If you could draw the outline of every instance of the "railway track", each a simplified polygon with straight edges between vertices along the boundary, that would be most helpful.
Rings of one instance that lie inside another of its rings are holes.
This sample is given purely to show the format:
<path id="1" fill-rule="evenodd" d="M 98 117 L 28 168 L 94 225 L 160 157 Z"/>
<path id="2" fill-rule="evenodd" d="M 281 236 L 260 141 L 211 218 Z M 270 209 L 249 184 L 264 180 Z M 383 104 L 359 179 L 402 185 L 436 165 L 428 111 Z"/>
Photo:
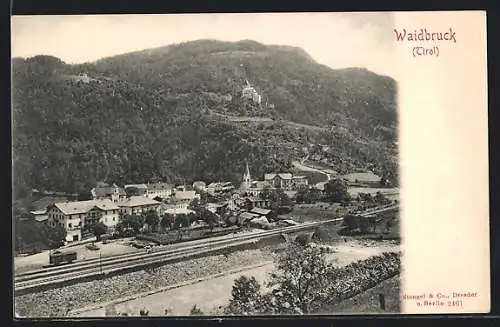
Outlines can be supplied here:
<path id="1" fill-rule="evenodd" d="M 30 271 L 16 275 L 14 283 L 16 294 L 23 294 L 85 280 L 93 279 L 122 272 L 166 263 L 198 256 L 206 255 L 219 251 L 257 242 L 261 239 L 287 233 L 304 231 L 331 222 L 343 220 L 342 217 L 325 221 L 306 224 L 247 234 L 228 236 L 215 240 L 211 239 L 200 240 L 194 244 L 177 244 L 168 248 L 150 253 L 138 252 L 99 259 L 93 259 L 77 262 L 72 265 L 51 267 Z M 369 211 L 361 215 L 367 215 L 396 209 L 397 205 Z"/>

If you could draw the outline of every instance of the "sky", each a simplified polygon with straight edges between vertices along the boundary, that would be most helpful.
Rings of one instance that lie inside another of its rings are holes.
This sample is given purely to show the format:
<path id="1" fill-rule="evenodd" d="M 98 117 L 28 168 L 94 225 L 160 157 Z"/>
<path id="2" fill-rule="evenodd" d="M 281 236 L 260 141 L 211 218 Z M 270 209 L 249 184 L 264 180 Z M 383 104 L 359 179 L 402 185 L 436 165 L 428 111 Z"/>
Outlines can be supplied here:
<path id="1" fill-rule="evenodd" d="M 104 57 L 198 39 L 216 39 L 224 41 L 254 40 L 263 44 L 288 45 L 301 47 L 316 61 L 332 68 L 363 67 L 380 74 L 396 77 L 393 60 L 395 46 L 393 33 L 394 21 L 391 13 L 358 13 L 316 13 L 218 14 L 126 15 L 121 15 L 13 16 L 11 26 L 12 57 L 30 57 L 41 54 L 56 56 L 67 63 L 76 63 L 91 62 Z"/>

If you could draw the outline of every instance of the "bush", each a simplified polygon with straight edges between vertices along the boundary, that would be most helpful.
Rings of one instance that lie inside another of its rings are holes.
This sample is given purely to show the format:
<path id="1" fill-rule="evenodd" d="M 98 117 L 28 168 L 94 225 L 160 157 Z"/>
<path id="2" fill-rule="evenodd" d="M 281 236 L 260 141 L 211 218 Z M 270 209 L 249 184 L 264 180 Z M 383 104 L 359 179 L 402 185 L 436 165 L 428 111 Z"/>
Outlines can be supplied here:
<path id="1" fill-rule="evenodd" d="M 202 239 L 212 237 L 223 236 L 234 232 L 240 229 L 240 228 L 236 226 L 231 227 L 216 229 L 212 232 L 206 228 L 202 228 L 175 232 L 142 234 L 136 236 L 136 239 L 140 240 L 144 240 L 157 243 L 163 245 L 189 241 Z"/>
<path id="2" fill-rule="evenodd" d="M 198 308 L 196 304 L 191 308 L 190 313 L 190 315 L 193 316 L 200 316 L 205 314 Z"/>
<path id="3" fill-rule="evenodd" d="M 361 261 L 356 262 L 344 267 L 336 267 L 326 262 L 325 256 L 320 249 L 309 247 L 299 247 L 295 245 L 290 245 L 277 261 L 277 269 L 271 275 L 270 281 L 266 285 L 272 290 L 264 294 L 260 294 L 260 286 L 254 278 L 241 277 L 235 281 L 230 302 L 223 312 L 236 315 L 259 314 L 299 314 L 320 312 L 326 306 L 349 298 L 361 293 L 387 279 L 400 273 L 400 253 L 387 253 Z"/>

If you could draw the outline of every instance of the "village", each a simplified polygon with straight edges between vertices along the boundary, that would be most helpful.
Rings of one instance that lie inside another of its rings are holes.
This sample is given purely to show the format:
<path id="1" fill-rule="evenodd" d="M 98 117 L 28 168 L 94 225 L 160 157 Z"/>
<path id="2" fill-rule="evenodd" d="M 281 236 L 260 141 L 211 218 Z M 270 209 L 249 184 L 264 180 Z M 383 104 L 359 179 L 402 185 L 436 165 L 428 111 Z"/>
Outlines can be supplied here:
<path id="1" fill-rule="evenodd" d="M 252 180 L 248 164 L 243 176 L 241 185 L 237 188 L 230 182 L 215 182 L 207 184 L 202 181 L 196 181 L 189 185 L 174 185 L 162 182 L 138 184 L 129 184 L 122 187 L 115 184 L 100 183 L 90 191 L 93 200 L 81 201 L 69 201 L 49 203 L 46 207 L 31 212 L 37 222 L 45 224 L 51 227 L 61 226 L 66 232 L 65 243 L 69 243 L 81 241 L 92 236 L 92 232 L 97 224 L 105 227 L 105 234 L 113 234 L 125 216 L 154 214 L 158 217 L 181 220 L 187 217 L 191 218 L 188 226 L 193 226 L 207 224 L 207 218 L 196 214 L 195 209 L 213 217 L 213 223 L 220 224 L 223 217 L 229 217 L 228 221 L 241 225 L 246 223 L 263 228 L 270 228 L 269 217 L 274 213 L 268 208 L 272 205 L 269 196 L 263 196 L 266 192 L 278 190 L 287 196 L 291 197 L 300 189 L 308 186 L 308 179 L 304 176 L 295 176 L 290 173 L 270 173 L 265 175 L 263 180 Z M 155 230 L 157 226 L 150 226 L 147 221 L 139 230 L 145 230 L 149 228 Z M 286 220 L 284 224 L 293 224 L 291 220 Z"/>
<path id="2" fill-rule="evenodd" d="M 239 186 L 229 182 L 213 182 L 195 181 L 191 184 L 176 185 L 162 182 L 135 184 L 128 184 L 123 186 L 101 182 L 89 191 L 92 199 L 84 201 L 70 201 L 60 197 L 46 196 L 34 203 L 36 209 L 30 212 L 36 223 L 46 225 L 50 227 L 63 229 L 65 236 L 60 245 L 84 242 L 89 239 L 114 238 L 136 235 L 142 233 L 164 233 L 176 229 L 221 228 L 235 226 L 249 226 L 260 229 L 296 225 L 301 222 L 291 219 L 288 214 L 296 202 L 300 202 L 303 194 L 313 194 L 318 196 L 317 201 L 322 196 L 325 182 L 311 185 L 306 176 L 289 173 L 265 173 L 262 180 L 253 179 L 247 163 Z M 346 175 L 343 179 L 354 187 L 359 186 L 359 181 L 353 179 L 351 175 Z M 366 181 L 373 183 L 373 178 Z"/>

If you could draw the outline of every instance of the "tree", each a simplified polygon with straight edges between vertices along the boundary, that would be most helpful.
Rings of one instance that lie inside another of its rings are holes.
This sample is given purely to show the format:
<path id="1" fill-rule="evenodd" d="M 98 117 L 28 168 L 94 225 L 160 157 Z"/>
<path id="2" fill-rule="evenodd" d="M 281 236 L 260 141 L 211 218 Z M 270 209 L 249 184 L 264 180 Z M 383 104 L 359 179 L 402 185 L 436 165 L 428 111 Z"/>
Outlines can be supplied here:
<path id="1" fill-rule="evenodd" d="M 158 225 L 160 220 L 157 214 L 154 210 L 151 210 L 147 212 L 145 217 L 145 221 L 148 226 L 148 230 L 151 231 L 156 232 Z"/>
<path id="2" fill-rule="evenodd" d="M 358 221 L 354 215 L 346 215 L 343 220 L 343 225 L 349 230 L 354 230 L 358 228 L 359 228 L 358 223 Z"/>
<path id="3" fill-rule="evenodd" d="M 191 308 L 190 313 L 190 315 L 193 316 L 201 316 L 205 314 L 198 308 L 196 304 Z"/>
<path id="4" fill-rule="evenodd" d="M 282 256 L 277 260 L 276 271 L 271 274 L 267 287 L 272 289 L 268 303 L 274 313 L 285 314 L 306 314 L 311 312 L 328 302 L 330 291 L 334 286 L 332 283 L 332 275 L 335 271 L 335 267 L 330 263 L 328 263 L 325 256 L 320 249 L 308 246 L 300 246 L 290 243 L 288 248 Z"/>
<path id="5" fill-rule="evenodd" d="M 202 220 L 209 225 L 211 231 L 212 231 L 214 226 L 218 223 L 218 216 L 214 213 L 207 209 L 203 208 L 199 210 L 201 211 L 196 212 L 196 219 Z"/>
<path id="6" fill-rule="evenodd" d="M 244 315 L 253 314 L 261 310 L 262 300 L 262 296 L 260 293 L 261 286 L 254 277 L 241 276 L 234 281 L 231 294 L 231 298 L 228 305 L 225 310 L 225 314 Z"/>
<path id="7" fill-rule="evenodd" d="M 383 194 L 379 191 L 378 191 L 374 197 L 374 201 L 378 204 L 380 204 L 382 205 L 390 203 L 390 200 Z"/>
<path id="8" fill-rule="evenodd" d="M 57 225 L 56 227 L 49 227 L 47 231 L 47 237 L 49 244 L 50 249 L 54 249 L 58 248 L 62 245 L 63 245 L 67 235 L 67 233 L 66 229 L 61 226 Z"/>
<path id="9" fill-rule="evenodd" d="M 364 202 L 368 204 L 372 204 L 374 203 L 374 199 L 370 193 L 359 193 L 359 195 L 360 201 Z"/>
<path id="10" fill-rule="evenodd" d="M 136 187 L 127 187 L 125 190 L 127 196 L 136 196 L 140 195 L 139 193 L 139 189 Z"/>
<path id="11" fill-rule="evenodd" d="M 394 219 L 387 219 L 385 226 L 385 232 L 388 233 L 389 233 L 394 225 Z"/>
<path id="12" fill-rule="evenodd" d="M 289 205 L 293 202 L 290 199 L 282 189 L 270 189 L 269 187 L 265 187 L 267 188 L 264 188 L 260 195 L 261 199 L 266 200 L 270 202 L 269 208 L 273 211 L 274 215 L 278 214 L 280 207 Z"/>
<path id="13" fill-rule="evenodd" d="M 121 220 L 119 224 L 117 226 L 118 231 L 122 234 L 126 231 L 132 231 L 134 235 L 137 235 L 140 231 L 144 224 L 144 219 L 142 216 L 133 214 L 135 215 L 124 215 Z"/>
<path id="14" fill-rule="evenodd" d="M 102 222 L 100 221 L 95 224 L 94 224 L 92 228 L 92 232 L 96 238 L 97 241 L 100 241 L 102 235 L 106 234 L 108 230 L 108 227 Z"/>
<path id="15" fill-rule="evenodd" d="M 344 203 L 350 201 L 350 196 L 348 192 L 348 187 L 347 182 L 342 179 L 333 179 L 326 183 L 324 189 L 328 200 L 332 202 L 337 202 Z"/>
<path id="16" fill-rule="evenodd" d="M 187 215 L 185 214 L 179 214 L 175 216 L 175 218 L 174 229 L 178 229 L 182 227 L 189 227 L 190 223 Z"/>
<path id="17" fill-rule="evenodd" d="M 15 235 L 14 242 L 15 250 L 19 252 L 26 253 L 35 253 L 43 250 L 49 248 L 48 233 L 49 226 L 45 224 L 40 224 L 33 220 L 15 220 L 14 229 Z"/>
<path id="18" fill-rule="evenodd" d="M 175 220 L 175 216 L 171 214 L 167 213 L 165 213 L 162 218 L 160 222 L 160 225 L 162 229 L 173 229 L 173 227 Z"/>
<path id="19" fill-rule="evenodd" d="M 296 196 L 295 197 L 297 203 L 303 203 L 310 204 L 315 203 L 321 200 L 321 192 L 319 189 L 313 188 L 301 187 L 297 192 Z"/>
<path id="20" fill-rule="evenodd" d="M 199 199 L 196 198 L 192 200 L 188 207 L 188 209 L 189 209 L 197 213 L 201 212 L 204 208 L 205 209 L 204 205 L 202 205 Z"/>

